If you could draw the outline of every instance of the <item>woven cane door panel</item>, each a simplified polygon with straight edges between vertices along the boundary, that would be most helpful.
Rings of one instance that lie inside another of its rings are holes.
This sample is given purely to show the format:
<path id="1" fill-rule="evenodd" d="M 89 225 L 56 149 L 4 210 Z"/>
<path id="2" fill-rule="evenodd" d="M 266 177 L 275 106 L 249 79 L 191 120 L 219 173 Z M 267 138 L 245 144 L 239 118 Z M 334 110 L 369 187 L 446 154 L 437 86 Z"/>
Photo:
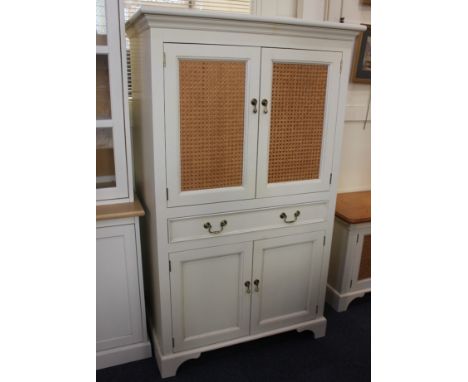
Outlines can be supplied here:
<path id="1" fill-rule="evenodd" d="M 274 63 L 273 68 L 269 154 L 268 175 L 268 183 L 295 181 L 317 179 L 320 175 L 321 156 L 327 84 L 328 65 L 306 64 Z"/>
<path id="2" fill-rule="evenodd" d="M 360 265 L 359 269 L 358 280 L 361 280 L 371 278 L 371 235 L 365 235 L 364 237 Z"/>
<path id="3" fill-rule="evenodd" d="M 245 61 L 187 60 L 180 60 L 179 66 L 180 118 L 180 150 L 181 172 L 181 191 L 191 191 L 195 190 L 241 186 L 243 181 L 244 119 L 245 97 L 245 81 L 246 65 Z"/>

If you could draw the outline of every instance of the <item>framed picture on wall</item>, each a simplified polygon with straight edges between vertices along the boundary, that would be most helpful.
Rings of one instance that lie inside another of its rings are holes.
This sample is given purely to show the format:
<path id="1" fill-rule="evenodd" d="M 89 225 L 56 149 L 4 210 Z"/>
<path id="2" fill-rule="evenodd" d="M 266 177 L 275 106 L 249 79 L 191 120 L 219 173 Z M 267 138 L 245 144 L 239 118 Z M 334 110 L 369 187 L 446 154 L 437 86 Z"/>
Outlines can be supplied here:
<path id="1" fill-rule="evenodd" d="M 351 77 L 352 82 L 363 83 L 371 83 L 371 25 L 364 24 L 367 28 L 367 30 L 361 33 L 356 39 Z"/>

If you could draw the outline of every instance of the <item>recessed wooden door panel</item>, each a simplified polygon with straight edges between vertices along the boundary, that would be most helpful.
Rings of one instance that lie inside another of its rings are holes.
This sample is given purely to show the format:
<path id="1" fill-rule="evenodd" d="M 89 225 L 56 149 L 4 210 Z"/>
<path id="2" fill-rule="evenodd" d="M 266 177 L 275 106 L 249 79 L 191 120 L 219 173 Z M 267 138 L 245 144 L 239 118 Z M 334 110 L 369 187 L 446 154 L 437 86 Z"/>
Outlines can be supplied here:
<path id="1" fill-rule="evenodd" d="M 251 334 L 262 332 L 301 322 L 315 319 L 322 261 L 323 241 L 324 232 L 311 232 L 311 233 L 254 241 L 254 250 L 252 280 L 254 284 L 252 298 Z"/>
<path id="2" fill-rule="evenodd" d="M 334 52 L 302 51 L 263 48 L 262 53 L 261 86 L 261 101 L 267 103 L 262 108 L 260 120 L 257 179 L 257 196 L 271 196 L 322 191 L 328 190 L 330 176 L 339 84 L 341 53 Z"/>
<path id="3" fill-rule="evenodd" d="M 243 284 L 251 279 L 252 243 L 243 243 L 234 245 L 213 247 L 170 254 L 171 266 L 171 288 L 174 350 L 178 351 L 206 345 L 248 335 L 249 331 L 250 303 L 250 295 Z"/>
<path id="4" fill-rule="evenodd" d="M 258 115 L 251 104 L 251 100 L 258 98 L 259 86 L 260 48 L 175 44 L 165 44 L 166 63 L 165 74 L 166 108 L 166 140 L 167 180 L 169 192 L 168 205 L 171 206 L 253 198 L 255 191 L 256 154 Z"/>

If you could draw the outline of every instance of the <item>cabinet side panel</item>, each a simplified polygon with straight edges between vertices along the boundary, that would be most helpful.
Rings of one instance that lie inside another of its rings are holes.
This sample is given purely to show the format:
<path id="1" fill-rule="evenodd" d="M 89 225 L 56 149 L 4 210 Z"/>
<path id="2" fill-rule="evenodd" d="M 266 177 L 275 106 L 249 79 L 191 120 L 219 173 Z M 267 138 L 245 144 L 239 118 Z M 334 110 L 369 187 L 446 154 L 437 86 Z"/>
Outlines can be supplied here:
<path id="1" fill-rule="evenodd" d="M 151 83 L 150 29 L 131 38 L 132 99 L 131 103 L 132 111 L 132 127 L 134 151 L 135 183 L 137 194 L 141 197 L 145 210 L 145 216 L 141 220 L 143 275 L 144 276 L 147 313 L 156 329 L 157 335 L 161 333 L 159 275 L 156 235 L 157 230 L 156 223 L 155 184 L 153 138 L 153 121 Z"/>

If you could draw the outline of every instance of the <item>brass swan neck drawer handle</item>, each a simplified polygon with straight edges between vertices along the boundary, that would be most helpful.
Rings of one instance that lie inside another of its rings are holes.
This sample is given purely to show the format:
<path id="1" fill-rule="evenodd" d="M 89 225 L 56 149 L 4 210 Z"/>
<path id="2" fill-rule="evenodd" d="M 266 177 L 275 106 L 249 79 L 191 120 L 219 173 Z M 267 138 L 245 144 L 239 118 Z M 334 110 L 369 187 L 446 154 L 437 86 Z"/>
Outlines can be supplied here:
<path id="1" fill-rule="evenodd" d="M 205 229 L 208 229 L 209 233 L 214 234 L 218 234 L 222 232 L 225 225 L 226 227 L 227 223 L 227 220 L 222 220 L 220 223 L 220 229 L 218 230 L 213 231 L 212 228 L 212 226 L 210 222 L 205 223 L 204 226 Z"/>
<path id="2" fill-rule="evenodd" d="M 300 211 L 298 209 L 294 214 L 294 220 L 287 220 L 287 214 L 283 212 L 282 214 L 281 212 L 280 218 L 284 220 L 284 222 L 290 224 L 288 223 L 293 223 L 297 221 L 298 216 L 300 215 Z"/>

